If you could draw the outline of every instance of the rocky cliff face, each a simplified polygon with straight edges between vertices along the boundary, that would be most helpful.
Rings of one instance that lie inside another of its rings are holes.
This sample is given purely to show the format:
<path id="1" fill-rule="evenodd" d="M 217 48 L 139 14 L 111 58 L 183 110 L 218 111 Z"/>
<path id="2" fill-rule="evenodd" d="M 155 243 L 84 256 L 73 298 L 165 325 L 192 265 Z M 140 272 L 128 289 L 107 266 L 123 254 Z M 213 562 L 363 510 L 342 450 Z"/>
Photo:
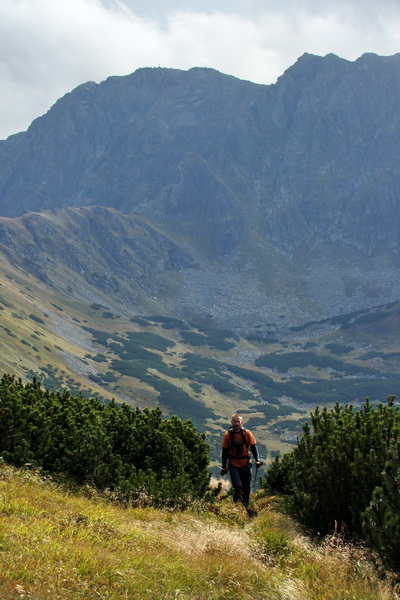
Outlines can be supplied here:
<path id="1" fill-rule="evenodd" d="M 45 116 L 34 121 L 29 130 L 0 143 L 0 214 L 17 218 L 25 212 L 96 206 L 111 207 L 113 218 L 107 218 L 99 239 L 112 243 L 104 269 L 118 265 L 120 277 L 134 267 L 125 265 L 125 238 L 119 227 L 124 220 L 132 224 L 132 213 L 151 225 L 152 235 L 134 249 L 136 275 L 145 279 L 164 269 L 179 270 L 180 286 L 166 298 L 170 310 L 181 314 L 209 314 L 217 323 L 248 328 L 271 321 L 298 322 L 393 300 L 400 296 L 398 276 L 400 243 L 399 199 L 400 165 L 400 55 L 380 57 L 368 53 L 353 63 L 328 54 L 325 58 L 305 54 L 272 86 L 262 86 L 228 77 L 210 69 L 192 69 L 186 72 L 169 69 L 142 69 L 127 77 L 113 77 L 100 84 L 86 83 L 61 99 Z M 85 272 L 84 263 L 104 254 L 102 244 L 82 251 L 80 263 L 74 254 L 82 250 L 80 242 L 73 248 L 65 235 L 62 249 L 78 272 Z M 44 229 L 34 243 L 36 251 L 48 236 Z M 159 242 L 161 263 L 154 262 Z M 85 219 L 99 218 L 98 208 Z M 178 265 L 169 259 L 173 247 Z M 25 215 L 26 223 L 34 223 L 33 215 Z M 73 227 L 69 218 L 61 227 Z M 166 252 L 165 239 L 172 245 Z"/>

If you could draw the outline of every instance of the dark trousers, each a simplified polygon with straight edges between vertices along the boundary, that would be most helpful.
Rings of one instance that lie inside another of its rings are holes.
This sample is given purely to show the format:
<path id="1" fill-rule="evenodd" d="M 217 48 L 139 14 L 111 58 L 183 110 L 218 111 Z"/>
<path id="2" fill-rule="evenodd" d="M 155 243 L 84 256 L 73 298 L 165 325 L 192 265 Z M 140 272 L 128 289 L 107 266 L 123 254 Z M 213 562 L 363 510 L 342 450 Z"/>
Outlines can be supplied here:
<path id="1" fill-rule="evenodd" d="M 248 506 L 250 493 L 251 483 L 251 464 L 242 467 L 238 467 L 233 465 L 229 465 L 229 471 L 232 485 L 234 489 L 234 500 L 237 501 L 241 500 L 245 506 Z"/>

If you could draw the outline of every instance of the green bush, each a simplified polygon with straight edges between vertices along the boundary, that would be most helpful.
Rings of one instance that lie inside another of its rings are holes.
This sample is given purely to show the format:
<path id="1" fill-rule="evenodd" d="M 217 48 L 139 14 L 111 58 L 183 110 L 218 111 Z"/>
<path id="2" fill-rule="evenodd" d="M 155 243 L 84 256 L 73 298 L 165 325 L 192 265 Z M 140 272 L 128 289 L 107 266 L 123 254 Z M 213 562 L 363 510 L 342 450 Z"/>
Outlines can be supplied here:
<path id="1" fill-rule="evenodd" d="M 193 346 L 197 346 L 208 345 L 209 343 L 208 337 L 202 334 L 196 333 L 197 332 L 183 330 L 181 333 L 182 340 L 186 343 L 187 343 Z"/>
<path id="2" fill-rule="evenodd" d="M 226 351 L 234 347 L 234 343 L 226 340 L 227 337 L 237 339 L 233 333 L 227 330 L 222 330 L 203 328 L 201 328 L 202 333 L 197 333 L 193 331 L 181 329 L 181 336 L 184 341 L 194 346 L 208 345 L 213 348 Z"/>
<path id="3" fill-rule="evenodd" d="M 175 416 L 164 420 L 160 409 L 133 410 L 126 405 L 119 406 L 112 402 L 105 406 L 96 398 L 85 398 L 81 395 L 73 396 L 66 390 L 54 393 L 42 389 L 40 384 L 35 378 L 26 385 L 9 375 L 4 375 L 0 382 L 0 454 L 6 461 L 19 467 L 29 463 L 41 468 L 46 472 L 63 474 L 79 483 L 88 483 L 100 489 L 111 489 L 130 498 L 142 489 L 157 503 L 182 502 L 185 498 L 202 497 L 208 485 L 208 446 L 205 442 L 204 435 L 196 432 L 190 420 L 184 422 Z"/>
<path id="4" fill-rule="evenodd" d="M 117 371 L 123 375 L 136 378 L 142 381 L 146 380 L 147 374 L 147 367 L 143 363 L 143 361 L 137 360 L 113 360 L 111 364 L 112 368 Z"/>
<path id="5" fill-rule="evenodd" d="M 223 363 L 211 358 L 192 353 L 184 353 L 183 358 L 182 365 L 186 366 L 189 371 L 194 373 L 203 371 L 208 373 L 211 369 L 217 373 L 221 373 L 224 367 Z"/>
<path id="6" fill-rule="evenodd" d="M 400 572 L 400 475 L 399 470 L 400 448 L 398 442 L 393 444 L 388 454 L 388 460 L 383 471 L 381 485 L 375 488 L 371 502 L 364 514 L 364 532 L 370 544 L 380 556 L 385 566 L 395 572 Z"/>
<path id="7" fill-rule="evenodd" d="M 355 365 L 338 360 L 329 356 L 319 355 L 313 352 L 307 351 L 302 352 L 294 352 L 266 354 L 256 359 L 255 364 L 258 366 L 263 366 L 283 372 L 286 372 L 291 369 L 313 366 L 323 369 L 332 369 L 347 375 L 356 375 L 361 373 L 361 368 Z M 379 371 L 373 369 L 363 368 L 362 373 L 372 375 L 380 375 Z"/>
<path id="8" fill-rule="evenodd" d="M 292 511 L 306 528 L 321 535 L 342 529 L 367 540 L 376 548 L 380 548 L 385 564 L 391 568 L 400 569 L 400 520 L 398 511 L 400 504 L 400 479 L 398 469 L 400 454 L 400 416 L 399 407 L 394 405 L 394 397 L 390 397 L 385 405 L 380 403 L 375 409 L 367 399 L 361 410 L 355 411 L 351 405 L 341 406 L 337 403 L 333 410 L 317 409 L 311 414 L 312 432 L 307 422 L 303 428 L 303 435 L 295 449 L 281 458 L 277 457 L 262 482 L 266 489 L 288 495 Z"/>
<path id="9" fill-rule="evenodd" d="M 151 382 L 152 386 L 159 392 L 159 399 L 160 404 L 166 406 L 171 412 L 180 414 L 183 418 L 191 419 L 200 425 L 205 419 L 216 418 L 216 416 L 214 412 L 193 398 L 183 390 L 160 378 L 156 378 L 152 377 Z"/>
<path id="10" fill-rule="evenodd" d="M 107 357 L 101 354 L 99 354 L 91 357 L 92 360 L 96 362 L 107 362 Z"/>
<path id="11" fill-rule="evenodd" d="M 325 348 L 329 350 L 333 353 L 338 355 L 348 353 L 355 349 L 354 348 L 353 346 L 345 345 L 333 342 L 331 343 L 326 344 Z"/>
<path id="12" fill-rule="evenodd" d="M 131 322 L 136 323 L 143 326 L 148 326 L 149 324 L 150 323 L 146 320 L 140 317 L 132 317 L 130 320 Z"/>
<path id="13" fill-rule="evenodd" d="M 41 324 L 45 324 L 44 320 L 37 316 L 33 314 L 31 314 L 30 313 L 29 318 L 36 322 Z"/>
<path id="14" fill-rule="evenodd" d="M 126 344 L 127 350 L 134 345 L 138 345 L 157 350 L 164 352 L 169 348 L 175 346 L 175 342 L 156 334 L 149 332 L 129 332 L 128 335 L 129 342 Z"/>
<path id="15" fill-rule="evenodd" d="M 85 326 L 82 326 L 83 329 L 91 334 L 96 342 L 102 345 L 107 346 L 108 341 L 111 336 L 109 333 L 89 327 Z"/>
<path id="16" fill-rule="evenodd" d="M 58 310 L 63 312 L 64 309 L 61 307 L 55 304 L 52 304 L 52 306 Z"/>
<path id="17" fill-rule="evenodd" d="M 113 382 L 118 381 L 119 378 L 112 372 L 110 371 L 107 372 L 102 374 L 102 380 L 106 382 Z"/>

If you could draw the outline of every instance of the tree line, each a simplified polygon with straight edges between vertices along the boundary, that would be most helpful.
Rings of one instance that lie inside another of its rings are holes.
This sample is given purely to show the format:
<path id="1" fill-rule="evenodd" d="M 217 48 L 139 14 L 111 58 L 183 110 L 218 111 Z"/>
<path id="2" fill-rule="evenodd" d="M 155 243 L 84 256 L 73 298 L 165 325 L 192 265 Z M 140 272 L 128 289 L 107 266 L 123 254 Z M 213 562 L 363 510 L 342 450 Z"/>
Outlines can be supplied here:
<path id="1" fill-rule="evenodd" d="M 341 406 L 337 403 L 332 410 L 316 408 L 311 414 L 311 427 L 307 422 L 303 427 L 303 434 L 295 448 L 282 457 L 277 457 L 261 483 L 267 490 L 287 496 L 289 509 L 308 531 L 321 536 L 335 531 L 349 534 L 355 538 L 364 540 L 379 553 L 386 567 L 398 572 L 400 568 L 400 475 L 399 470 L 400 448 L 400 409 L 395 404 L 395 396 L 390 396 L 386 404 L 380 403 L 375 407 L 367 399 L 360 410 L 356 410 L 350 405 Z"/>
<path id="2" fill-rule="evenodd" d="M 59 473 L 80 484 L 90 484 L 101 490 L 108 489 L 116 492 L 126 499 L 134 500 L 147 498 L 150 503 L 161 505 L 183 503 L 203 496 L 209 484 L 209 448 L 202 433 L 198 433 L 190 420 L 183 421 L 176 416 L 164 419 L 160 409 L 133 409 L 125 404 L 119 405 L 112 401 L 107 405 L 96 398 L 85 398 L 80 395 L 74 396 L 68 391 L 51 392 L 42 388 L 38 380 L 34 378 L 26 384 L 13 376 L 6 374 L 0 379 L 0 454 L 5 461 L 18 467 L 30 464 L 50 473 Z"/>

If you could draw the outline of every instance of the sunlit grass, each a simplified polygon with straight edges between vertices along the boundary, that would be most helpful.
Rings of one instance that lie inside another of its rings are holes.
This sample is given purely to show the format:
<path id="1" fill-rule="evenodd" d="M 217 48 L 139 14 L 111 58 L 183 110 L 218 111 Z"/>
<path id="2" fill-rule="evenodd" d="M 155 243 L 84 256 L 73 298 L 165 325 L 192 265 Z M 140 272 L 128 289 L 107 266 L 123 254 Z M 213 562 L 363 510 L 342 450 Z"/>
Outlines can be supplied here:
<path id="1" fill-rule="evenodd" d="M 263 510 L 253 526 L 253 538 L 257 539 L 260 551 L 268 563 L 290 579 L 291 585 L 296 584 L 298 596 L 292 591 L 292 598 L 311 598 L 315 600 L 386 600 L 398 598 L 391 583 L 389 573 L 386 580 L 379 579 L 369 553 L 360 546 L 355 546 L 334 536 L 326 538 L 323 542 L 318 544 L 302 534 L 298 526 L 291 519 L 275 510 Z"/>
<path id="2" fill-rule="evenodd" d="M 377 578 L 372 567 L 363 554 L 330 544 L 318 547 L 300 533 L 292 522 L 272 508 L 266 500 L 258 501 L 259 515 L 250 521 L 243 508 L 235 505 L 229 497 L 206 508 L 183 512 L 118 506 L 94 494 L 71 494 L 32 473 L 27 473 L 0 466 L 0 600 L 28 599 L 37 600 L 141 599 L 146 600 L 281 600 L 386 600 L 397 598 L 389 585 Z"/>

